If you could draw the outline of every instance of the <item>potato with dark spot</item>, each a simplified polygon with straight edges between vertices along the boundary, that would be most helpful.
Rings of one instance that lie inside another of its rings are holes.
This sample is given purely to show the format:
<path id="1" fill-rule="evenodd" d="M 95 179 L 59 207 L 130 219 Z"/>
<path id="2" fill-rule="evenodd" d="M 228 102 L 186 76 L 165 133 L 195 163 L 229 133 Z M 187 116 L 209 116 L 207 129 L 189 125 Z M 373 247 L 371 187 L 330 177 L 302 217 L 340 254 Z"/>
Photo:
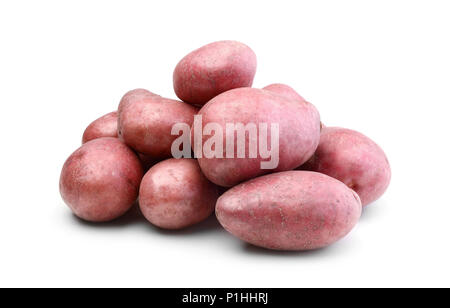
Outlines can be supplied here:
<path id="1" fill-rule="evenodd" d="M 91 140 L 103 137 L 117 137 L 118 135 L 117 131 L 117 127 L 118 117 L 116 111 L 107 114 L 101 117 L 94 121 L 88 126 L 84 132 L 82 139 L 83 144 Z"/>
<path id="2" fill-rule="evenodd" d="M 232 188 L 223 194 L 219 199 L 216 206 L 216 214 L 219 221 L 226 230 L 237 237 L 253 245 L 276 250 L 290 250 L 297 251 L 317 249 L 331 245 L 349 233 L 357 223 L 361 215 L 362 207 L 358 195 L 342 183 L 335 179 L 323 174 L 306 171 L 287 171 L 260 177 L 241 184 Z"/>
<path id="3" fill-rule="evenodd" d="M 170 159 L 159 163 L 154 166 L 147 172 L 142 181 L 140 189 L 139 200 L 141 211 L 149 222 L 161 228 L 168 229 L 181 229 L 192 225 L 204 220 L 212 214 L 219 194 L 217 187 L 212 183 L 208 181 L 201 171 L 196 160 L 192 159 Z"/>
<path id="4" fill-rule="evenodd" d="M 77 150 L 68 158 L 63 167 L 60 178 L 60 190 L 62 198 L 76 216 L 87 221 L 96 222 L 105 222 L 118 218 L 128 211 L 137 199 L 139 187 L 143 174 L 141 163 L 136 154 L 122 142 L 118 138 L 104 137 L 87 142 Z"/>
<path id="5" fill-rule="evenodd" d="M 203 105 L 211 99 L 219 94 L 232 89 L 251 86 L 256 72 L 256 55 L 249 47 L 242 43 L 235 41 L 219 41 L 204 46 L 190 53 L 181 60 L 177 65 L 174 71 L 173 78 L 174 89 L 177 96 L 182 100 L 189 103 L 197 105 Z"/>
<path id="6" fill-rule="evenodd" d="M 389 186 L 391 175 L 390 165 L 386 156 L 382 149 L 374 142 L 364 135 L 353 130 L 335 127 L 326 127 L 322 130 L 318 148 L 313 156 L 307 163 L 299 168 L 303 170 L 310 170 L 326 174 L 341 181 L 358 193 L 364 207 L 382 196 Z"/>

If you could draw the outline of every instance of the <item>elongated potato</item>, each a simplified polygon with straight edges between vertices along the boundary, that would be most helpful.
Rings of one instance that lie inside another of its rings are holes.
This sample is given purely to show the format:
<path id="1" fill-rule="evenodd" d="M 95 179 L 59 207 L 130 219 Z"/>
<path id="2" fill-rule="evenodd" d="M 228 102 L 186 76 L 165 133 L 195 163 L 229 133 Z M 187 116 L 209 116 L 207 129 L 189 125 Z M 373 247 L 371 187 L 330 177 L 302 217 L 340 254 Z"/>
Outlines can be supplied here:
<path id="1" fill-rule="evenodd" d="M 197 223 L 205 219 L 211 215 L 214 210 L 215 204 L 219 195 L 217 186 L 207 180 L 201 172 L 196 160 L 192 159 L 170 159 L 159 163 L 154 166 L 147 172 L 142 181 L 140 189 L 139 201 L 140 207 L 142 212 L 149 222 L 161 228 L 168 229 L 179 229 L 187 227 Z"/>
<path id="2" fill-rule="evenodd" d="M 256 70 L 256 55 L 249 47 L 242 43 L 234 41 L 219 41 L 204 46 L 190 53 L 179 62 L 174 71 L 173 77 L 174 89 L 177 96 L 183 101 L 197 105 L 203 105 L 211 99 L 219 94 L 231 89 L 251 86 Z"/>
<path id="3" fill-rule="evenodd" d="M 359 220 L 362 208 L 359 198 L 356 193 L 334 178 L 319 173 L 304 171 L 287 171 L 264 176 L 241 184 L 227 191 L 219 198 L 216 208 L 216 214 L 219 221 L 226 230 L 240 239 L 257 246 L 277 250 L 310 250 L 325 247 L 334 243 L 349 233 Z"/>
<path id="4" fill-rule="evenodd" d="M 391 172 L 390 165 L 386 156 L 382 149 L 373 141 L 359 132 L 347 129 L 334 127 L 325 127 L 322 131 L 319 145 L 314 155 L 307 163 L 300 167 L 300 169 L 321 172 L 337 179 L 341 181 L 358 193 L 364 207 L 383 195 L 389 185 L 391 177 Z"/>
<path id="5" fill-rule="evenodd" d="M 195 126 L 192 132 L 194 152 L 204 173 L 208 179 L 220 186 L 231 187 L 243 181 L 268 173 L 295 169 L 309 159 L 317 147 L 320 136 L 320 117 L 316 108 L 310 103 L 290 100 L 269 91 L 251 88 L 241 88 L 225 92 L 211 100 L 200 110 L 199 114 L 202 118 L 202 128 Z M 234 137 L 230 137 L 234 144 L 233 155 L 228 155 L 227 144 L 227 128 L 230 124 L 235 126 L 239 124 L 256 128 L 257 132 L 252 134 L 245 133 L 244 147 L 239 145 L 238 133 L 234 133 Z M 273 152 L 269 155 L 261 155 L 264 151 L 261 145 L 265 140 Z M 212 136 L 221 142 L 222 148 L 217 144 L 213 147 L 208 146 Z M 205 132 L 210 125 L 215 126 L 214 133 L 199 135 L 199 131 Z M 271 166 L 262 166 L 262 162 L 279 162 Z M 256 148 L 256 155 L 250 155 L 250 147 Z M 238 151 L 245 153 L 244 157 L 238 157 Z M 210 148 L 214 150 L 210 156 L 207 152 Z M 279 132 L 272 130 L 277 125 Z M 277 142 L 279 146 L 275 151 Z"/>
<path id="6" fill-rule="evenodd" d="M 117 129 L 117 125 L 118 119 L 117 112 L 116 111 L 107 114 L 101 117 L 94 121 L 88 126 L 84 132 L 82 139 L 83 144 L 91 140 L 103 137 L 118 137 Z"/>
<path id="7" fill-rule="evenodd" d="M 77 217 L 92 222 L 103 222 L 112 220 L 119 217 L 129 210 L 137 199 L 140 182 L 143 175 L 141 163 L 135 153 L 117 138 L 105 137 L 87 142 L 70 156 L 65 163 L 62 170 L 60 180 L 60 191 L 63 199 Z"/>
<path id="8" fill-rule="evenodd" d="M 185 123 L 190 126 L 194 120 L 194 116 L 198 111 L 198 109 L 188 104 L 178 101 L 165 98 L 155 95 L 145 95 L 122 104 L 119 109 L 118 131 L 119 137 L 122 140 L 129 146 L 141 153 L 156 159 L 171 158 L 171 148 L 173 141 L 179 136 L 171 135 L 172 126 L 177 123 Z"/>

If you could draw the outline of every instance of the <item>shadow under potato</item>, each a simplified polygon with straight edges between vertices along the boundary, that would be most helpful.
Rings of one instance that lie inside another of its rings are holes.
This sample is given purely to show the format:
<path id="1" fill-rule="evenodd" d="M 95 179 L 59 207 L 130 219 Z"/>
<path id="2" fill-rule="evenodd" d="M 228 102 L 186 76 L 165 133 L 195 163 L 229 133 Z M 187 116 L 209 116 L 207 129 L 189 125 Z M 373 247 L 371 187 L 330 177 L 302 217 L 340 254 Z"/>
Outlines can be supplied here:
<path id="1" fill-rule="evenodd" d="M 245 253 L 257 255 L 273 256 L 278 257 L 311 257 L 319 255 L 325 255 L 329 253 L 333 250 L 333 245 L 319 249 L 303 251 L 290 251 L 276 250 L 268 249 L 252 245 L 244 242 L 241 246 L 242 249 Z"/>
<path id="2" fill-rule="evenodd" d="M 106 222 L 92 222 L 86 221 L 80 218 L 73 214 L 72 215 L 73 219 L 79 224 L 85 226 L 97 228 L 109 228 L 124 227 L 139 223 L 146 223 L 146 220 L 141 213 L 138 205 L 136 203 L 129 211 L 122 216 L 112 221 Z"/>
<path id="3" fill-rule="evenodd" d="M 205 220 L 192 226 L 185 228 L 177 230 L 169 230 L 160 228 L 149 223 L 147 224 L 153 229 L 160 234 L 169 236 L 186 235 L 190 235 L 202 233 L 209 233 L 213 231 L 225 231 L 219 223 L 214 213 L 212 215 Z"/>
<path id="4" fill-rule="evenodd" d="M 205 220 L 192 226 L 178 230 L 165 230 L 153 225 L 145 219 L 139 208 L 138 204 L 135 204 L 126 214 L 110 222 L 101 222 L 103 223 L 85 221 L 72 214 L 73 219 L 80 225 L 95 228 L 121 228 L 133 225 L 139 224 L 152 230 L 164 235 L 187 235 L 199 233 L 209 232 L 222 229 L 214 214 L 213 214 Z"/>

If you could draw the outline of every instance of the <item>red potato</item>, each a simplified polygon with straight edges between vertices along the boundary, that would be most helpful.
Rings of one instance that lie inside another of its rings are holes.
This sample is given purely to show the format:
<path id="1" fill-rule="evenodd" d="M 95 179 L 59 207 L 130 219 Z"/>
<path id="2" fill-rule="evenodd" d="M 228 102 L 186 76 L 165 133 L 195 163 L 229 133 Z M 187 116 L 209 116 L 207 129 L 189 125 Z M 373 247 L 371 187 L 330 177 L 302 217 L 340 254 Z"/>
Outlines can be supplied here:
<path id="1" fill-rule="evenodd" d="M 265 87 L 262 89 L 265 90 L 270 91 L 286 98 L 287 99 L 291 99 L 295 101 L 297 101 L 304 102 L 305 100 L 302 96 L 297 93 L 294 89 L 287 85 L 283 84 L 279 84 L 275 83 L 277 84 L 272 84 Z"/>
<path id="2" fill-rule="evenodd" d="M 121 216 L 129 210 L 137 199 L 139 186 L 143 175 L 141 163 L 135 153 L 117 138 L 105 137 L 87 142 L 70 156 L 65 163 L 62 170 L 60 180 L 60 190 L 62 198 L 71 209 L 75 215 L 82 219 L 93 222 L 103 222 L 112 220 Z"/>
<path id="3" fill-rule="evenodd" d="M 356 191 L 361 199 L 363 207 L 378 199 L 386 190 L 390 182 L 391 176 L 391 172 L 390 165 L 386 156 L 382 149 L 374 142 L 367 137 L 360 133 L 352 130 L 334 127 L 325 127 L 322 131 L 319 145 L 314 155 L 307 163 L 300 167 L 301 169 L 315 171 L 326 174 L 341 181 L 349 187 Z"/>
<path id="4" fill-rule="evenodd" d="M 82 139 L 83 144 L 91 140 L 103 137 L 118 137 L 117 128 L 118 116 L 116 110 L 103 116 L 99 118 L 93 122 L 88 126 L 84 132 Z"/>
<path id="5" fill-rule="evenodd" d="M 254 245 L 275 250 L 311 250 L 325 247 L 334 243 L 349 233 L 357 223 L 361 215 L 362 208 L 359 198 L 356 193 L 337 180 L 319 173 L 304 171 L 287 171 L 257 178 L 234 187 L 221 196 L 217 202 L 216 213 L 218 220 L 227 231 L 239 238 Z"/>
<path id="6" fill-rule="evenodd" d="M 155 159 L 171 158 L 171 147 L 174 140 L 179 137 L 175 135 L 171 135 L 172 126 L 177 123 L 185 123 L 191 126 L 198 109 L 188 104 L 178 101 L 165 98 L 155 95 L 145 95 L 121 105 L 119 112 L 118 128 L 119 138 L 132 148 Z"/>
<path id="7" fill-rule="evenodd" d="M 257 63 L 255 54 L 249 47 L 242 43 L 234 41 L 219 41 L 204 46 L 192 52 L 183 58 L 177 65 L 174 71 L 173 77 L 174 89 L 177 96 L 182 100 L 189 103 L 197 105 L 203 105 L 214 97 L 224 92 L 235 88 L 248 87 L 252 85 Z"/>
<path id="8" fill-rule="evenodd" d="M 126 93 L 121 99 L 118 109 L 118 114 L 120 114 L 123 108 L 130 103 L 132 103 L 146 97 L 151 97 L 153 96 L 160 97 L 160 96 L 149 91 L 145 89 L 139 88 L 137 89 L 131 90 Z"/>
<path id="9" fill-rule="evenodd" d="M 320 117 L 316 108 L 311 104 L 304 101 L 300 103 L 282 97 L 269 91 L 251 88 L 241 88 L 228 91 L 214 98 L 203 107 L 198 114 L 202 116 L 202 130 L 210 123 L 217 123 L 225 133 L 227 123 L 241 123 L 245 125 L 253 122 L 257 127 L 262 123 L 267 123 L 269 127 L 273 124 L 279 124 L 279 163 L 275 169 L 262 169 L 261 162 L 266 161 L 259 153 L 256 158 L 251 158 L 248 152 L 250 141 L 249 133 L 245 135 L 246 154 L 245 158 L 227 158 L 226 149 L 227 138 L 224 133 L 221 139 L 223 143 L 223 153 L 220 153 L 223 158 L 217 157 L 206 157 L 198 148 L 198 142 L 204 146 L 210 136 L 203 135 L 203 139 L 193 143 L 194 151 L 203 172 L 209 180 L 218 185 L 226 187 L 231 187 L 243 181 L 272 172 L 291 170 L 296 168 L 305 162 L 312 156 L 318 145 L 320 136 Z M 269 128 L 267 134 L 268 144 L 273 136 Z M 236 133 L 234 138 L 235 150 L 238 143 Z M 198 130 L 195 126 L 191 134 L 197 134 Z M 261 144 L 262 138 L 258 138 L 258 144 Z M 258 135 L 262 132 L 258 129 Z"/>
<path id="10" fill-rule="evenodd" d="M 159 163 L 152 167 L 143 178 L 140 189 L 139 200 L 140 207 L 143 214 L 149 222 L 161 228 L 168 229 L 181 229 L 192 225 L 204 220 L 212 214 L 219 194 L 217 187 L 206 179 L 202 173 L 196 160 L 192 159 L 170 159 Z"/>

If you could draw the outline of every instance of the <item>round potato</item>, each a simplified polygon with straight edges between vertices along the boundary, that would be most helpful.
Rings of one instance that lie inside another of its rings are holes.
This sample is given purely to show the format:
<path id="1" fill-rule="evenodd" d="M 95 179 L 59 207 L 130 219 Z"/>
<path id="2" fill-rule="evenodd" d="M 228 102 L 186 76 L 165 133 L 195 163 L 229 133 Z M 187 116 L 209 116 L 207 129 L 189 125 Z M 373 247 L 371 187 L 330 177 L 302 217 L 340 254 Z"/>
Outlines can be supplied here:
<path id="1" fill-rule="evenodd" d="M 60 180 L 60 191 L 63 199 L 77 217 L 92 222 L 104 222 L 118 218 L 130 209 L 137 198 L 139 186 L 143 175 L 141 163 L 135 153 L 117 138 L 105 137 L 87 142 L 70 156 L 65 163 L 62 170 Z"/>
<path id="2" fill-rule="evenodd" d="M 286 99 L 269 91 L 251 88 L 241 88 L 228 91 L 219 95 L 210 101 L 200 110 L 199 114 L 202 118 L 202 128 L 195 126 L 192 132 L 193 148 L 202 170 L 208 179 L 220 186 L 231 187 L 243 181 L 268 173 L 295 169 L 311 157 L 318 145 L 320 136 L 320 117 L 316 108 L 311 104 L 305 101 L 299 102 Z M 257 132 L 241 134 L 241 144 L 238 138 L 238 133 L 228 134 L 227 127 L 241 125 L 249 128 L 253 127 Z M 206 151 L 212 135 L 221 143 L 223 151 L 215 146 L 214 155 L 207 155 Z M 210 125 L 219 126 L 214 129 L 214 134 L 205 134 L 200 138 L 198 133 L 205 132 Z M 272 151 L 269 156 L 261 145 L 264 140 Z M 229 154 L 228 145 L 232 143 L 226 139 L 233 140 L 234 152 Z M 275 163 L 270 166 L 263 166 L 263 162 L 269 162 Z M 251 147 L 256 154 L 252 156 L 250 152 Z M 236 148 L 243 143 L 245 147 Z M 246 154 L 238 156 L 239 151 Z M 274 128 L 278 125 L 278 133 Z"/>
<path id="3" fill-rule="evenodd" d="M 118 137 L 117 128 L 118 116 L 116 110 L 103 116 L 99 118 L 93 122 L 88 126 L 84 132 L 82 139 L 83 144 L 91 140 L 103 137 Z"/>
<path id="4" fill-rule="evenodd" d="M 216 208 L 216 214 L 219 221 L 226 230 L 237 237 L 253 245 L 276 250 L 292 250 L 296 251 L 318 249 L 334 243 L 349 233 L 357 223 L 361 215 L 362 207 L 357 194 L 342 183 L 335 179 L 319 173 L 304 171 L 289 171 L 263 176 L 241 184 L 229 190 L 219 198 Z"/>
<path id="5" fill-rule="evenodd" d="M 267 86 L 262 89 L 265 90 L 270 91 L 272 92 L 282 96 L 283 97 L 296 101 L 304 102 L 305 100 L 302 96 L 297 93 L 294 89 L 287 85 L 283 84 L 276 83 Z"/>
<path id="6" fill-rule="evenodd" d="M 173 141 L 179 137 L 171 134 L 172 126 L 177 123 L 185 123 L 190 126 L 193 122 L 194 116 L 198 111 L 198 109 L 188 104 L 178 101 L 165 98 L 155 95 L 146 95 L 122 105 L 119 111 L 118 130 L 119 138 L 132 148 L 155 159 L 162 159 L 172 157 L 171 148 Z"/>
<path id="7" fill-rule="evenodd" d="M 363 206 L 367 205 L 378 199 L 386 190 L 390 182 L 391 176 L 391 172 L 390 165 L 386 156 L 382 149 L 373 141 L 359 132 L 347 129 L 334 127 L 323 127 L 319 145 L 314 155 L 307 163 L 300 167 L 303 170 L 308 170 L 315 171 L 326 174 L 341 181 L 355 191 L 356 191 L 361 199 Z"/>
<path id="8" fill-rule="evenodd" d="M 182 100 L 189 103 L 197 105 L 203 105 L 211 99 L 219 94 L 231 89 L 251 86 L 256 70 L 256 55 L 249 47 L 242 43 L 234 41 L 219 41 L 204 46 L 192 52 L 183 58 L 177 65 L 174 71 L 173 77 L 174 89 L 177 96 Z"/>
<path id="9" fill-rule="evenodd" d="M 139 200 L 140 207 L 142 212 L 148 221 L 161 228 L 168 229 L 179 229 L 187 227 L 202 221 L 211 215 L 214 209 L 219 193 L 217 187 L 206 179 L 202 173 L 196 160 L 192 159 L 170 159 L 159 163 L 154 166 L 147 172 L 142 181 L 140 189 Z"/>

